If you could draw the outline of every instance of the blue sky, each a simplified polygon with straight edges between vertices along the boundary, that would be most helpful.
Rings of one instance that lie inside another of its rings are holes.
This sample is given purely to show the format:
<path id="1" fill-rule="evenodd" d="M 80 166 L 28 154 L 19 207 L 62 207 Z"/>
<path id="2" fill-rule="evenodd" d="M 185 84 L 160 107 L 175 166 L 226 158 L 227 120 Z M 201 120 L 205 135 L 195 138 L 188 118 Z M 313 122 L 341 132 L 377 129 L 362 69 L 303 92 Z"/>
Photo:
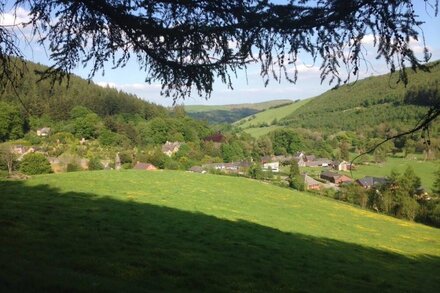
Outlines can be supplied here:
<path id="1" fill-rule="evenodd" d="M 183 101 L 178 101 L 179 104 L 193 104 L 214 105 L 258 102 L 276 99 L 302 99 L 316 96 L 332 87 L 325 81 L 322 85 L 320 81 L 319 62 L 313 66 L 307 55 L 300 55 L 301 60 L 298 64 L 299 73 L 297 83 L 293 85 L 285 80 L 279 83 L 272 79 L 266 88 L 263 81 L 259 75 L 260 69 L 259 64 L 250 65 L 246 71 L 241 71 L 233 81 L 234 90 L 227 89 L 221 82 L 216 82 L 210 99 L 206 100 L 195 95 Z M 148 84 L 144 82 L 146 77 L 145 72 L 139 71 L 136 61 L 131 61 L 123 68 L 113 69 L 110 63 L 105 69 L 105 75 L 99 73 L 92 79 L 96 83 L 102 85 L 109 85 L 128 92 L 133 93 L 146 100 L 167 106 L 172 104 L 172 99 L 160 96 L 160 84 Z M 414 0 L 415 8 L 421 19 L 425 23 L 422 27 L 425 37 L 426 43 L 432 54 L 432 60 L 440 59 L 440 40 L 439 36 L 440 24 L 440 16 L 434 17 L 432 9 L 426 11 L 424 1 Z M 361 78 L 386 73 L 388 69 L 383 61 L 375 59 L 375 50 L 367 38 L 365 44 L 366 55 L 372 66 L 368 68 L 362 68 Z M 52 64 L 48 58 L 48 52 L 43 48 L 36 46 L 29 35 L 27 35 L 30 44 L 23 42 L 21 46 L 27 59 L 47 65 Z M 87 78 L 89 72 L 88 68 L 79 67 L 73 72 L 82 77 Z M 26 18 L 26 10 L 21 10 L 12 21 L 17 22 Z M 10 15 L 3 15 L 0 19 L 0 24 L 12 22 Z M 414 41 L 413 48 L 417 52 L 422 49 L 421 44 Z"/>

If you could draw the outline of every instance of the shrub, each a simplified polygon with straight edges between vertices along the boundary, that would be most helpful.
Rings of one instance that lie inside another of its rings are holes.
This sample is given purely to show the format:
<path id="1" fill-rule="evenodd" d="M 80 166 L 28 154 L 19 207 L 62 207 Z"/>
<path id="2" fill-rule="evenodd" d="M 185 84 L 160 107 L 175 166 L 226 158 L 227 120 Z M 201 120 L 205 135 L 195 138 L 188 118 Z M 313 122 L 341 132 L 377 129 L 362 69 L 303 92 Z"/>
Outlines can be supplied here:
<path id="1" fill-rule="evenodd" d="M 122 167 L 121 165 L 122 169 L 128 170 L 126 169 L 132 169 L 133 167 L 132 163 L 124 163 L 123 165 L 122 163 Z"/>
<path id="2" fill-rule="evenodd" d="M 165 169 L 174 170 L 178 170 L 180 166 L 178 162 L 175 161 L 170 159 L 165 162 L 164 167 Z"/>
<path id="3" fill-rule="evenodd" d="M 258 179 L 258 180 L 263 178 L 264 174 L 262 170 L 261 165 L 257 164 L 253 164 L 249 169 L 248 171 L 248 175 L 252 178 L 254 179 Z"/>
<path id="4" fill-rule="evenodd" d="M 20 163 L 20 170 L 22 173 L 30 175 L 43 174 L 51 173 L 52 171 L 51 166 L 48 160 L 43 154 L 37 153 L 32 153 L 24 156 L 23 160 Z"/>
<path id="5" fill-rule="evenodd" d="M 103 166 L 98 158 L 94 157 L 92 158 L 91 158 L 88 165 L 88 169 L 91 170 L 102 170 L 103 168 Z"/>
<path id="6" fill-rule="evenodd" d="M 82 171 L 82 169 L 76 162 L 72 162 L 67 164 L 67 168 L 66 170 L 67 172 L 71 172 Z"/>

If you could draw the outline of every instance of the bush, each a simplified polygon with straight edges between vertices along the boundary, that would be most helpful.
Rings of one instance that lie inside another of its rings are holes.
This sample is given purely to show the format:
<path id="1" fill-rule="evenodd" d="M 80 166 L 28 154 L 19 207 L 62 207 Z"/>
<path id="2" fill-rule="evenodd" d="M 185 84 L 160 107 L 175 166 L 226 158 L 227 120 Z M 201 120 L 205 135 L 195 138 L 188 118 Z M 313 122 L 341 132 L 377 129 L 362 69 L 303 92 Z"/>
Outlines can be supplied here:
<path id="1" fill-rule="evenodd" d="M 51 173 L 52 171 L 51 166 L 48 160 L 43 154 L 37 153 L 32 153 L 24 156 L 23 160 L 20 163 L 20 171 L 25 174 L 29 175 L 44 174 Z"/>
<path id="2" fill-rule="evenodd" d="M 248 174 L 251 178 L 259 180 L 263 178 L 264 174 L 262 170 L 261 165 L 257 164 L 253 164 L 250 168 L 249 167 Z"/>
<path id="3" fill-rule="evenodd" d="M 92 158 L 91 158 L 88 165 L 88 169 L 91 170 L 102 170 L 103 168 L 103 166 L 98 158 L 94 157 Z"/>
<path id="4" fill-rule="evenodd" d="M 122 169 L 127 170 L 128 169 L 132 169 L 133 167 L 132 163 L 125 163 L 121 165 Z"/>
<path id="5" fill-rule="evenodd" d="M 71 172 L 82 171 L 82 169 L 77 163 L 73 162 L 67 164 L 67 168 L 66 170 L 67 172 Z"/>
<path id="6" fill-rule="evenodd" d="M 180 167 L 179 163 L 175 161 L 170 159 L 165 162 L 164 167 L 165 169 L 174 170 L 178 170 Z"/>

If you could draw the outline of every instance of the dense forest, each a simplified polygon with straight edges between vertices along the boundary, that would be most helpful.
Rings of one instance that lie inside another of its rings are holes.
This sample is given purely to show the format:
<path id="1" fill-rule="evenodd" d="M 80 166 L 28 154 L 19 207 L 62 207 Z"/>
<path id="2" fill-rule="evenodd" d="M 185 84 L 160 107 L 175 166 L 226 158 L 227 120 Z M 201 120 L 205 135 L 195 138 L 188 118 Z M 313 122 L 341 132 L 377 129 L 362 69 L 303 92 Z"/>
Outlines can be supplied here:
<path id="1" fill-rule="evenodd" d="M 401 132 L 409 129 L 415 125 L 427 111 L 428 102 L 424 101 L 425 96 L 417 95 L 416 91 L 425 90 L 438 91 L 438 84 L 440 80 L 440 61 L 428 64 L 429 72 L 410 72 L 407 86 L 397 82 L 397 76 L 390 74 L 367 78 L 326 92 L 320 96 L 316 97 L 289 116 L 278 122 L 282 125 L 298 128 L 304 128 L 321 131 L 325 133 L 333 133 L 337 131 L 353 131 L 365 137 L 384 137 L 383 128 L 387 132 Z M 432 126 L 432 133 L 434 137 L 440 133 L 440 126 L 437 124 Z"/>

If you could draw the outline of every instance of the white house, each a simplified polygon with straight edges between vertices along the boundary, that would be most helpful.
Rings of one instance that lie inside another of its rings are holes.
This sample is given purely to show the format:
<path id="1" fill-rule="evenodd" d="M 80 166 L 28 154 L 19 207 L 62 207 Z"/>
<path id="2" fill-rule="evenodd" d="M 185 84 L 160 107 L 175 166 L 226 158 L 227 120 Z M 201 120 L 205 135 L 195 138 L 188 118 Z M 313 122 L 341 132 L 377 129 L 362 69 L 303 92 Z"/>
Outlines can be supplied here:
<path id="1" fill-rule="evenodd" d="M 271 170 L 273 172 L 277 172 L 275 173 L 279 172 L 279 163 L 277 160 L 276 162 L 272 162 L 264 163 L 263 166 L 263 170 L 266 171 Z"/>
<path id="2" fill-rule="evenodd" d="M 43 127 L 45 128 L 38 129 L 37 132 L 37 136 L 40 136 L 45 137 L 49 136 L 51 132 L 51 128 L 47 127 Z"/>

